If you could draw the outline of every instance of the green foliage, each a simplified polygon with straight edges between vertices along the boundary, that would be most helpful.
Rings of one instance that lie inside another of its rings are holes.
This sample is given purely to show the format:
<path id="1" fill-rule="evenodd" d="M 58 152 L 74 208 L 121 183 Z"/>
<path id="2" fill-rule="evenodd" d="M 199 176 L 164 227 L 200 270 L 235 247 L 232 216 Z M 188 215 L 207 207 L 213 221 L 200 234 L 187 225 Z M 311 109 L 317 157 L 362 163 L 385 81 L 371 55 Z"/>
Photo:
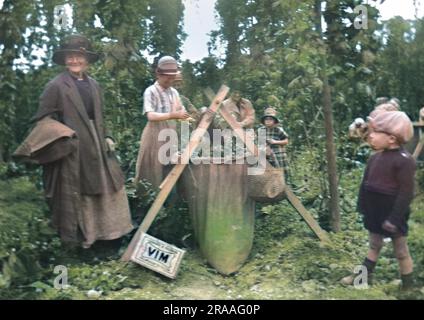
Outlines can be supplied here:
<path id="1" fill-rule="evenodd" d="M 58 30 L 53 27 L 53 11 L 55 6 L 63 3 L 54 0 L 44 1 L 37 0 L 27 4 L 23 1 L 14 6 L 10 1 L 5 1 L 2 12 L 0 39 L 0 53 L 2 57 L 0 64 L 0 111 L 3 116 L 0 122 L 0 160 L 8 160 L 16 147 L 23 139 L 30 127 L 29 121 L 38 108 L 38 98 L 47 82 L 61 71 L 61 67 L 51 67 L 51 56 L 65 34 L 78 32 L 83 34 L 92 40 L 95 50 L 101 53 L 101 61 L 92 66 L 89 73 L 97 80 L 104 89 L 106 122 L 111 131 L 115 134 L 123 167 L 129 176 L 133 175 L 134 162 L 130 161 L 136 157 L 136 145 L 145 122 L 141 116 L 141 93 L 152 81 L 151 67 L 142 55 L 145 50 L 152 54 L 170 54 L 178 56 L 184 36 L 182 29 L 183 7 L 181 0 L 170 1 L 146 1 L 129 2 L 100 0 L 96 1 L 76 0 L 69 3 L 73 10 L 73 28 L 65 31 Z M 37 67 L 34 63 L 40 59 L 32 54 L 34 49 L 41 49 L 46 53 L 46 57 L 41 57 L 41 66 Z M 15 66 L 18 57 L 27 59 L 22 63 Z M 93 27 L 96 20 L 101 24 L 97 27 Z"/>
<path id="2" fill-rule="evenodd" d="M 423 171 L 421 166 L 421 170 L 419 170 L 416 174 L 419 188 L 422 190 L 424 190 L 424 169 Z"/>
<path id="3" fill-rule="evenodd" d="M 401 294 L 393 281 L 398 278 L 397 263 L 389 243 L 384 249 L 376 271 L 376 284 L 367 290 L 358 290 L 341 286 L 338 281 L 351 271 L 353 267 L 361 262 L 367 250 L 367 234 L 354 208 L 358 186 L 363 169 L 342 171 L 340 186 L 343 196 L 342 232 L 330 235 L 331 244 L 321 245 L 296 211 L 284 200 L 274 205 L 259 206 L 255 223 L 255 238 L 250 258 L 237 274 L 224 277 L 205 264 L 197 251 L 190 248 L 185 256 L 177 280 L 170 280 L 136 264 L 127 264 L 98 258 L 101 252 L 94 248 L 90 254 L 77 250 L 63 251 L 47 223 L 44 201 L 40 192 L 35 191 L 31 183 L 25 178 L 12 179 L 0 183 L 0 197 L 0 247 L 2 268 L 0 296 L 4 298 L 25 299 L 177 299 L 185 298 L 238 299 L 424 299 L 423 295 L 416 291 L 408 295 Z M 179 237 L 187 232 L 188 217 L 182 211 L 184 206 L 173 209 L 167 204 L 164 211 L 151 228 L 157 237 L 181 247 L 187 246 Z M 410 250 L 414 260 L 419 288 L 424 284 L 424 261 L 422 236 L 424 219 L 423 194 L 419 193 L 414 202 L 409 241 Z M 146 184 L 143 189 L 139 187 L 137 195 L 131 195 L 132 189 L 128 189 L 134 205 L 138 205 L 142 208 L 152 201 L 155 193 Z M 54 288 L 54 265 L 65 265 L 68 269 L 68 287 L 60 290 Z M 320 179 L 311 179 L 306 190 L 298 192 L 302 199 L 312 198 Z M 306 160 L 312 164 L 305 167 L 295 179 L 311 174 L 313 161 Z M 317 218 L 316 203 L 308 203 L 307 207 Z M 293 157 L 311 159 L 308 151 Z"/>
<path id="4" fill-rule="evenodd" d="M 149 16 L 152 21 L 151 36 L 151 42 L 153 49 L 151 53 L 156 55 L 170 55 L 178 58 L 181 52 L 181 47 L 186 35 L 183 31 L 183 13 L 184 7 L 181 0 L 154 0 L 149 2 Z"/>
<path id="5" fill-rule="evenodd" d="M 287 202 L 258 207 L 255 240 L 251 257 L 239 273 L 231 277 L 222 277 L 204 263 L 196 251 L 189 249 L 177 280 L 171 281 L 133 264 L 124 266 L 117 261 L 99 261 L 100 249 L 84 254 L 79 251 L 63 251 L 58 238 L 49 226 L 46 207 L 40 191 L 40 169 L 9 162 L 11 154 L 30 129 L 30 119 L 37 109 L 38 99 L 46 83 L 61 71 L 61 67 L 51 65 L 51 55 L 65 33 L 78 32 L 87 35 L 102 54 L 102 60 L 91 67 L 90 73 L 103 87 L 105 102 L 105 119 L 118 144 L 118 156 L 128 179 L 127 189 L 134 220 L 139 224 L 158 192 L 144 182 L 134 187 L 132 182 L 139 145 L 138 141 L 146 120 L 141 114 L 142 92 L 153 80 L 152 68 L 143 55 L 147 52 L 157 57 L 164 54 L 179 56 L 185 35 L 182 29 L 183 5 L 181 0 L 162 1 L 70 0 L 74 13 L 74 29 L 63 32 L 53 27 L 53 8 L 62 2 L 56 0 L 6 1 L 0 15 L 0 161 L 9 161 L 0 165 L 0 292 L 1 298 L 86 299 L 90 290 L 96 290 L 100 299 L 126 298 L 143 299 L 193 298 L 282 299 L 382 299 L 409 298 L 399 294 L 391 281 L 397 277 L 396 259 L 387 247 L 377 268 L 377 286 L 365 291 L 343 288 L 337 281 L 362 259 L 367 249 L 367 238 L 355 206 L 358 188 L 369 149 L 347 140 L 344 133 L 352 119 L 370 113 L 376 96 L 395 96 L 401 99 L 403 108 L 414 120 L 423 101 L 423 20 L 406 21 L 398 17 L 385 21 L 378 20 L 379 10 L 368 7 L 369 29 L 357 30 L 350 25 L 355 16 L 351 11 L 360 0 L 326 1 L 316 0 L 216 1 L 216 7 L 220 23 L 219 29 L 212 32 L 209 45 L 210 55 L 199 62 L 182 64 L 184 83 L 182 91 L 197 107 L 210 104 L 201 91 L 207 86 L 216 91 L 222 82 L 252 101 L 259 116 L 269 104 L 277 108 L 290 137 L 289 153 L 291 173 L 289 183 L 308 209 L 324 228 L 329 229 L 328 191 L 322 106 L 323 74 L 327 74 L 331 84 L 339 183 L 342 233 L 331 235 L 332 245 L 321 247 L 303 221 Z M 168 242 L 186 247 L 185 240 L 191 232 L 187 203 L 175 203 L 175 190 L 152 226 L 150 233 Z M 423 229 L 424 215 L 422 190 L 417 192 L 411 219 L 410 247 L 420 285 L 424 280 Z M 63 290 L 53 289 L 53 266 L 60 262 L 69 266 L 70 288 Z M 214 56 L 219 42 L 227 47 L 225 58 Z M 424 189 L 424 173 L 419 169 L 417 179 L 420 190 Z M 47 56 L 34 57 L 34 48 L 42 49 Z M 320 13 L 328 25 L 321 35 Z M 94 20 L 100 21 L 101 27 L 94 27 Z M 424 298 L 419 293 L 412 298 Z M 27 59 L 18 64 L 18 58 Z"/>
<path id="6" fill-rule="evenodd" d="M 296 149 L 289 149 L 290 160 L 289 165 L 290 174 L 288 182 L 302 202 L 319 222 L 322 227 L 328 230 L 330 229 L 329 214 L 329 194 L 325 169 L 326 164 L 318 147 L 311 149 L 304 147 Z M 341 225 L 343 230 L 362 230 L 362 225 L 361 217 L 356 213 L 356 202 L 359 184 L 362 178 L 362 173 L 364 169 L 365 165 L 351 159 L 352 155 L 347 153 L 344 159 L 340 159 L 339 170 L 339 186 L 341 217 L 342 221 Z M 267 210 L 271 210 L 285 212 L 278 206 L 270 206 Z M 355 165 L 350 164 L 354 161 Z M 292 230 L 287 231 L 289 234 Z"/>
<path id="7" fill-rule="evenodd" d="M 298 144 L 323 133 L 321 103 L 322 95 L 322 70 L 330 75 L 333 88 L 333 104 L 336 130 L 344 132 L 347 125 L 354 117 L 369 112 L 375 96 L 376 68 L 373 63 L 381 44 L 375 34 L 382 26 L 371 22 L 368 29 L 357 30 L 350 24 L 356 16 L 350 12 L 361 1 L 260 1 L 218 1 L 216 6 L 221 18 L 220 29 L 214 33 L 214 41 L 221 40 L 227 47 L 224 71 L 231 87 L 239 89 L 247 98 L 251 99 L 259 115 L 269 104 L 281 110 L 285 126 L 291 135 L 296 137 Z M 328 26 L 322 39 L 320 33 L 320 8 L 323 3 L 328 4 L 323 14 Z M 370 21 L 376 21 L 379 12 L 374 8 L 369 7 L 368 16 Z"/>
<path id="8" fill-rule="evenodd" d="M 405 20 L 400 17 L 396 17 L 386 22 L 382 37 L 387 43 L 385 47 L 377 57 L 376 64 L 379 70 L 379 80 L 377 86 L 377 91 L 380 96 L 395 96 L 400 99 L 402 103 L 401 107 L 412 119 L 416 119 L 419 109 L 423 103 L 423 98 L 422 91 L 418 89 L 423 86 L 423 80 L 420 75 L 423 71 L 422 63 L 424 58 L 422 54 L 423 48 L 424 25 L 422 19 L 418 20 L 410 21 Z"/>
<path id="9" fill-rule="evenodd" d="M 183 238 L 191 233 L 191 223 L 188 211 L 188 205 L 181 197 L 179 187 L 177 185 L 172 191 L 158 215 L 155 219 L 154 223 L 149 230 L 149 234 L 168 242 L 177 245 L 183 244 Z M 135 186 L 132 182 L 127 185 L 127 192 L 129 199 L 132 213 L 136 223 L 140 223 L 145 216 L 150 207 L 156 198 L 159 190 L 155 190 L 149 182 L 145 180 L 140 180 Z"/>
<path id="10" fill-rule="evenodd" d="M 50 228 L 49 221 L 46 215 L 46 208 L 40 192 L 35 189 L 33 184 L 26 178 L 19 178 L 14 180 L 0 181 L 0 264 L 1 268 L 0 277 L 0 295 L 5 294 L 10 286 L 15 287 L 32 282 L 41 277 L 43 273 L 43 267 L 53 262 L 60 246 L 60 242 L 54 231 Z"/>

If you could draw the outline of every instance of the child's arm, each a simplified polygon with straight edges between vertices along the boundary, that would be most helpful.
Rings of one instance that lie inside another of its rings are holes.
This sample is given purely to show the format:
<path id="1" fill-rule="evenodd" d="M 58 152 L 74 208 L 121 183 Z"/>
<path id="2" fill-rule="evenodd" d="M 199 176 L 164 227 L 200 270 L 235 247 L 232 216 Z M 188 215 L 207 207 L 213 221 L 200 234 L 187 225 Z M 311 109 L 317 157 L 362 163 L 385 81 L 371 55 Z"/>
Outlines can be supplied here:
<path id="1" fill-rule="evenodd" d="M 413 199 L 414 195 L 414 182 L 415 166 L 415 162 L 412 158 L 408 158 L 401 162 L 397 167 L 396 178 L 400 187 L 392 211 L 388 217 L 387 221 L 396 226 L 400 225 L 405 218 L 405 216 L 408 212 L 409 207 Z"/>
<path id="2" fill-rule="evenodd" d="M 289 142 L 288 138 L 287 138 L 283 140 L 268 139 L 270 140 L 268 140 L 270 144 L 279 145 L 283 146 L 288 144 Z"/>
<path id="3" fill-rule="evenodd" d="M 364 196 L 365 188 L 365 184 L 368 179 L 368 177 L 371 165 L 375 158 L 374 156 L 369 157 L 363 176 L 359 191 L 357 202 L 357 210 L 362 214 L 366 213 L 365 212 L 365 205 Z"/>
<path id="4" fill-rule="evenodd" d="M 282 127 L 278 127 L 279 131 L 279 139 L 270 139 L 267 141 L 271 144 L 284 146 L 288 144 L 289 143 L 288 136 Z"/>
<path id="5" fill-rule="evenodd" d="M 167 112 L 169 113 L 151 112 L 147 112 L 147 119 L 150 121 L 162 121 L 176 119 L 186 119 L 190 117 L 190 115 L 184 110 L 179 110 L 181 111 Z"/>

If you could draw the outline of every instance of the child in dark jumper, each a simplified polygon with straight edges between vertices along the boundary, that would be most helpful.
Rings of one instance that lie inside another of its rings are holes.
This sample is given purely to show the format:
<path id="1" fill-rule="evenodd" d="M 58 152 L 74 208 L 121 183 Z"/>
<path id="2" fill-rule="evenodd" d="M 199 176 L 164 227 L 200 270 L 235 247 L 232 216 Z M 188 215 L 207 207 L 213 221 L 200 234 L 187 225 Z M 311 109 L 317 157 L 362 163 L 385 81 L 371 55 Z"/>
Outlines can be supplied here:
<path id="1" fill-rule="evenodd" d="M 363 216 L 364 226 L 369 232 L 369 252 L 362 265 L 366 268 L 368 284 L 371 284 L 372 275 L 384 242 L 384 237 L 391 237 L 395 254 L 398 261 L 402 283 L 400 288 L 407 290 L 413 288 L 413 262 L 407 246 L 408 220 L 410 213 L 410 207 L 414 194 L 414 177 L 416 165 L 414 160 L 408 152 L 401 146 L 413 137 L 413 127 L 411 121 L 405 113 L 398 111 L 389 111 L 376 114 L 374 118 L 370 118 L 370 133 L 368 141 L 373 149 L 378 151 L 369 159 L 359 192 L 358 205 L 360 212 Z M 350 285 L 354 283 L 355 275 L 351 275 L 341 279 L 343 284 Z"/>

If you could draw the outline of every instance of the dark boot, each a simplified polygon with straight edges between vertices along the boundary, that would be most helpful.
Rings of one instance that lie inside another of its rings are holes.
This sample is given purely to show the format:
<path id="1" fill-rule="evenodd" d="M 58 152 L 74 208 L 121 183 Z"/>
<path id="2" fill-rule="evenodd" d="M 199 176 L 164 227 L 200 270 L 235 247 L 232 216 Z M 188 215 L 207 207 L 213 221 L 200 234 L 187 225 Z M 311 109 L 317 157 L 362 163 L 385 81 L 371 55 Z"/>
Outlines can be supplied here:
<path id="1" fill-rule="evenodd" d="M 410 273 L 405 275 L 401 275 L 401 287 L 400 287 L 402 291 L 408 291 L 413 289 L 414 287 L 414 279 L 413 272 Z"/>
<path id="2" fill-rule="evenodd" d="M 376 264 L 376 262 L 371 260 L 367 258 L 366 257 L 363 263 L 363 264 L 367 269 L 368 273 L 368 277 L 367 281 L 368 285 L 372 285 L 373 283 L 373 274 Z"/>
<path id="3" fill-rule="evenodd" d="M 377 263 L 367 258 L 365 258 L 364 262 L 361 264 L 367 268 L 367 283 L 368 285 L 372 285 L 373 279 L 373 274 L 376 264 Z M 348 276 L 347 276 L 340 280 L 343 285 L 353 285 L 355 278 L 360 275 L 358 274 L 352 274 Z"/>

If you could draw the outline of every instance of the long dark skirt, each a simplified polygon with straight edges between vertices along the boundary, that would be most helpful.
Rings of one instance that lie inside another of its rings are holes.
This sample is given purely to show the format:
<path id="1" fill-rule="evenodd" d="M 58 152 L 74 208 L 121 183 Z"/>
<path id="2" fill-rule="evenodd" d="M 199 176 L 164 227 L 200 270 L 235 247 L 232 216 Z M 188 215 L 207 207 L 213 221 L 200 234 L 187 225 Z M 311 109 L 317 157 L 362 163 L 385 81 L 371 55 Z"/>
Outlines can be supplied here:
<path id="1" fill-rule="evenodd" d="M 81 204 L 82 214 L 79 218 L 79 226 L 84 238 L 82 246 L 88 248 L 97 240 L 111 240 L 119 238 L 128 233 L 133 229 L 127 195 L 124 186 L 116 192 L 113 188 L 111 181 L 107 176 L 106 168 L 104 160 L 101 156 L 100 143 L 93 121 L 90 121 L 91 129 L 96 139 L 95 140 L 100 160 L 98 164 L 102 169 L 100 178 L 103 182 L 104 189 L 102 194 L 98 195 L 87 195 L 81 194 Z"/>

